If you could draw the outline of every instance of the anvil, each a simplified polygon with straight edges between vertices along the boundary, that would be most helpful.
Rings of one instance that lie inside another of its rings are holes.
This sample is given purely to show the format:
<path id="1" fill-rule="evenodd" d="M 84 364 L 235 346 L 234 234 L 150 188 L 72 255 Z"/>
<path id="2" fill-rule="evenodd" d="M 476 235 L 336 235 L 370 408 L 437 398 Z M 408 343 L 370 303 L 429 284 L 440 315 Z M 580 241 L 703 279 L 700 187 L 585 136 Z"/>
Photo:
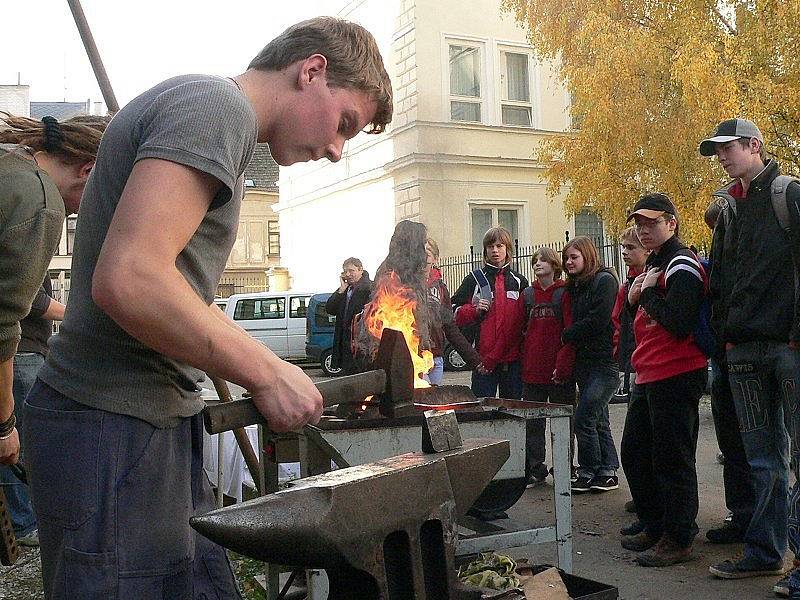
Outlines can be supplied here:
<path id="1" fill-rule="evenodd" d="M 456 520 L 464 514 L 509 456 L 509 441 L 466 439 L 462 448 L 436 454 L 411 453 L 300 480 L 288 489 L 240 504 L 220 509 L 191 519 L 192 527 L 213 541 L 246 556 L 273 563 L 326 570 L 330 584 L 329 600 L 464 600 L 481 597 L 461 586 L 455 575 L 454 552 Z"/>

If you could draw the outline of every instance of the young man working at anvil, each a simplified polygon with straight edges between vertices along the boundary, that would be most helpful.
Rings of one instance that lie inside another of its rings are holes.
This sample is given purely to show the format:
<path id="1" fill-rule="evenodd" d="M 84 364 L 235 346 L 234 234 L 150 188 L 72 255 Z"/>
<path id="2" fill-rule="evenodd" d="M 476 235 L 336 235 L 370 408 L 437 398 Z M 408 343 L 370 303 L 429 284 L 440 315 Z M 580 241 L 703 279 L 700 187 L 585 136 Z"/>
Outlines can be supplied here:
<path id="1" fill-rule="evenodd" d="M 269 43 L 240 75 L 230 79 L 199 75 L 179 76 L 163 82 L 131 101 L 112 119 L 84 195 L 73 260 L 71 294 L 60 334 L 53 340 L 47 362 L 25 404 L 25 419 L 30 425 L 25 443 L 35 510 L 39 519 L 44 590 L 48 599 L 101 598 L 142 599 L 239 598 L 224 550 L 189 530 L 189 517 L 211 507 L 210 488 L 202 468 L 202 403 L 197 384 L 204 370 L 247 388 L 272 429 L 285 432 L 318 420 L 322 409 L 320 393 L 299 368 L 281 361 L 210 304 L 236 235 L 244 171 L 256 142 L 267 142 L 278 165 L 325 158 L 338 162 L 345 142 L 367 126 L 372 133 L 381 133 L 392 117 L 391 85 L 374 38 L 358 25 L 325 16 L 295 25 Z"/>
<path id="2" fill-rule="evenodd" d="M 795 485 L 787 503 L 789 472 L 788 441 L 785 423 L 790 426 L 793 453 L 800 451 L 798 438 L 800 391 L 800 325 L 796 285 L 800 196 L 800 186 L 795 182 L 789 184 L 780 208 L 773 200 L 779 169 L 775 160 L 765 160 L 763 136 L 754 122 L 743 119 L 730 119 L 720 123 L 713 136 L 700 143 L 700 154 L 707 156 L 717 155 L 722 167 L 735 181 L 724 189 L 728 205 L 716 225 L 713 236 L 711 281 L 712 319 L 718 342 L 724 345 L 723 359 L 727 364 L 732 395 L 755 494 L 755 509 L 744 535 L 744 556 L 738 560 L 728 560 L 709 568 L 716 577 L 730 579 L 783 573 L 787 539 L 795 556 L 800 550 L 800 486 Z M 792 597 L 800 600 L 800 571 L 791 575 Z M 789 223 L 782 223 L 778 213 L 787 208 Z"/>

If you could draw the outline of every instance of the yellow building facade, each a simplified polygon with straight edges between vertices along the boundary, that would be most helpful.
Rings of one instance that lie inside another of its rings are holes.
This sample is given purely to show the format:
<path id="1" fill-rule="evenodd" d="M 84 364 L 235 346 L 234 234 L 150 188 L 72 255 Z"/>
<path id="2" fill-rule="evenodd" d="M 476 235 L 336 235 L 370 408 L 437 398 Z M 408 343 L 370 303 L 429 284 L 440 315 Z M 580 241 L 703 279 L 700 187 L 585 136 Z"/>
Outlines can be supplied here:
<path id="1" fill-rule="evenodd" d="M 281 170 L 279 212 L 282 232 L 282 263 L 290 269 L 296 285 L 309 289 L 335 287 L 342 260 L 352 255 L 361 258 L 372 272 L 385 255 L 395 223 L 405 218 L 425 222 L 444 256 L 468 253 L 490 226 L 502 225 L 510 229 L 521 246 L 563 240 L 566 231 L 573 233 L 573 220 L 565 217 L 561 197 L 547 197 L 542 165 L 534 158 L 536 146 L 548 136 L 564 134 L 569 128 L 569 96 L 553 65 L 539 60 L 527 44 L 526 33 L 509 14 L 501 14 L 499 0 L 363 0 L 345 5 L 337 14 L 365 25 L 379 41 L 393 83 L 395 112 L 391 127 L 381 136 L 360 135 L 349 142 L 341 162 L 298 165 Z"/>

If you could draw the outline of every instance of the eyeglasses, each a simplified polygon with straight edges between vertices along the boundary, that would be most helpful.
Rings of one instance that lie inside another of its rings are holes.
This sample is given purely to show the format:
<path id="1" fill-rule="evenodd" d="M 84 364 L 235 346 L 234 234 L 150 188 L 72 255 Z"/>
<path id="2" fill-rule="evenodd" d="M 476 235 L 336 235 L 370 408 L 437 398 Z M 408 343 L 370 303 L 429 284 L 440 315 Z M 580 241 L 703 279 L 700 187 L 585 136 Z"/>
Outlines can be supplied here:
<path id="1" fill-rule="evenodd" d="M 642 220 L 638 221 L 634 224 L 634 228 L 638 231 L 645 229 L 651 230 L 659 224 L 668 221 L 664 218 L 660 218 L 662 217 L 652 220 Z"/>

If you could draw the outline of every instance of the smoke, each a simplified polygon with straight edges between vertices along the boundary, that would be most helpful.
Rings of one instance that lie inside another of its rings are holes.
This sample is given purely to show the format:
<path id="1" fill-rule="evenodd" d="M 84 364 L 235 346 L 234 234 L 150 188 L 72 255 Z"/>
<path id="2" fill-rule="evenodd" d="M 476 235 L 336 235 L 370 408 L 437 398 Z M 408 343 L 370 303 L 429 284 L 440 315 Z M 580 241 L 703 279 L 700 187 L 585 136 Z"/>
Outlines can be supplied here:
<path id="1" fill-rule="evenodd" d="M 431 315 L 427 300 L 429 294 L 425 277 L 426 258 L 425 245 L 427 237 L 427 229 L 423 224 L 407 220 L 398 222 L 390 241 L 388 255 L 376 272 L 371 301 L 365 308 L 353 336 L 356 353 L 370 361 L 374 358 L 379 341 L 367 331 L 364 322 L 375 309 L 374 302 L 378 292 L 390 285 L 390 273 L 394 273 L 402 285 L 398 291 L 403 297 L 416 303 L 414 314 L 417 334 L 420 339 L 420 351 L 430 349 L 430 327 Z"/>

